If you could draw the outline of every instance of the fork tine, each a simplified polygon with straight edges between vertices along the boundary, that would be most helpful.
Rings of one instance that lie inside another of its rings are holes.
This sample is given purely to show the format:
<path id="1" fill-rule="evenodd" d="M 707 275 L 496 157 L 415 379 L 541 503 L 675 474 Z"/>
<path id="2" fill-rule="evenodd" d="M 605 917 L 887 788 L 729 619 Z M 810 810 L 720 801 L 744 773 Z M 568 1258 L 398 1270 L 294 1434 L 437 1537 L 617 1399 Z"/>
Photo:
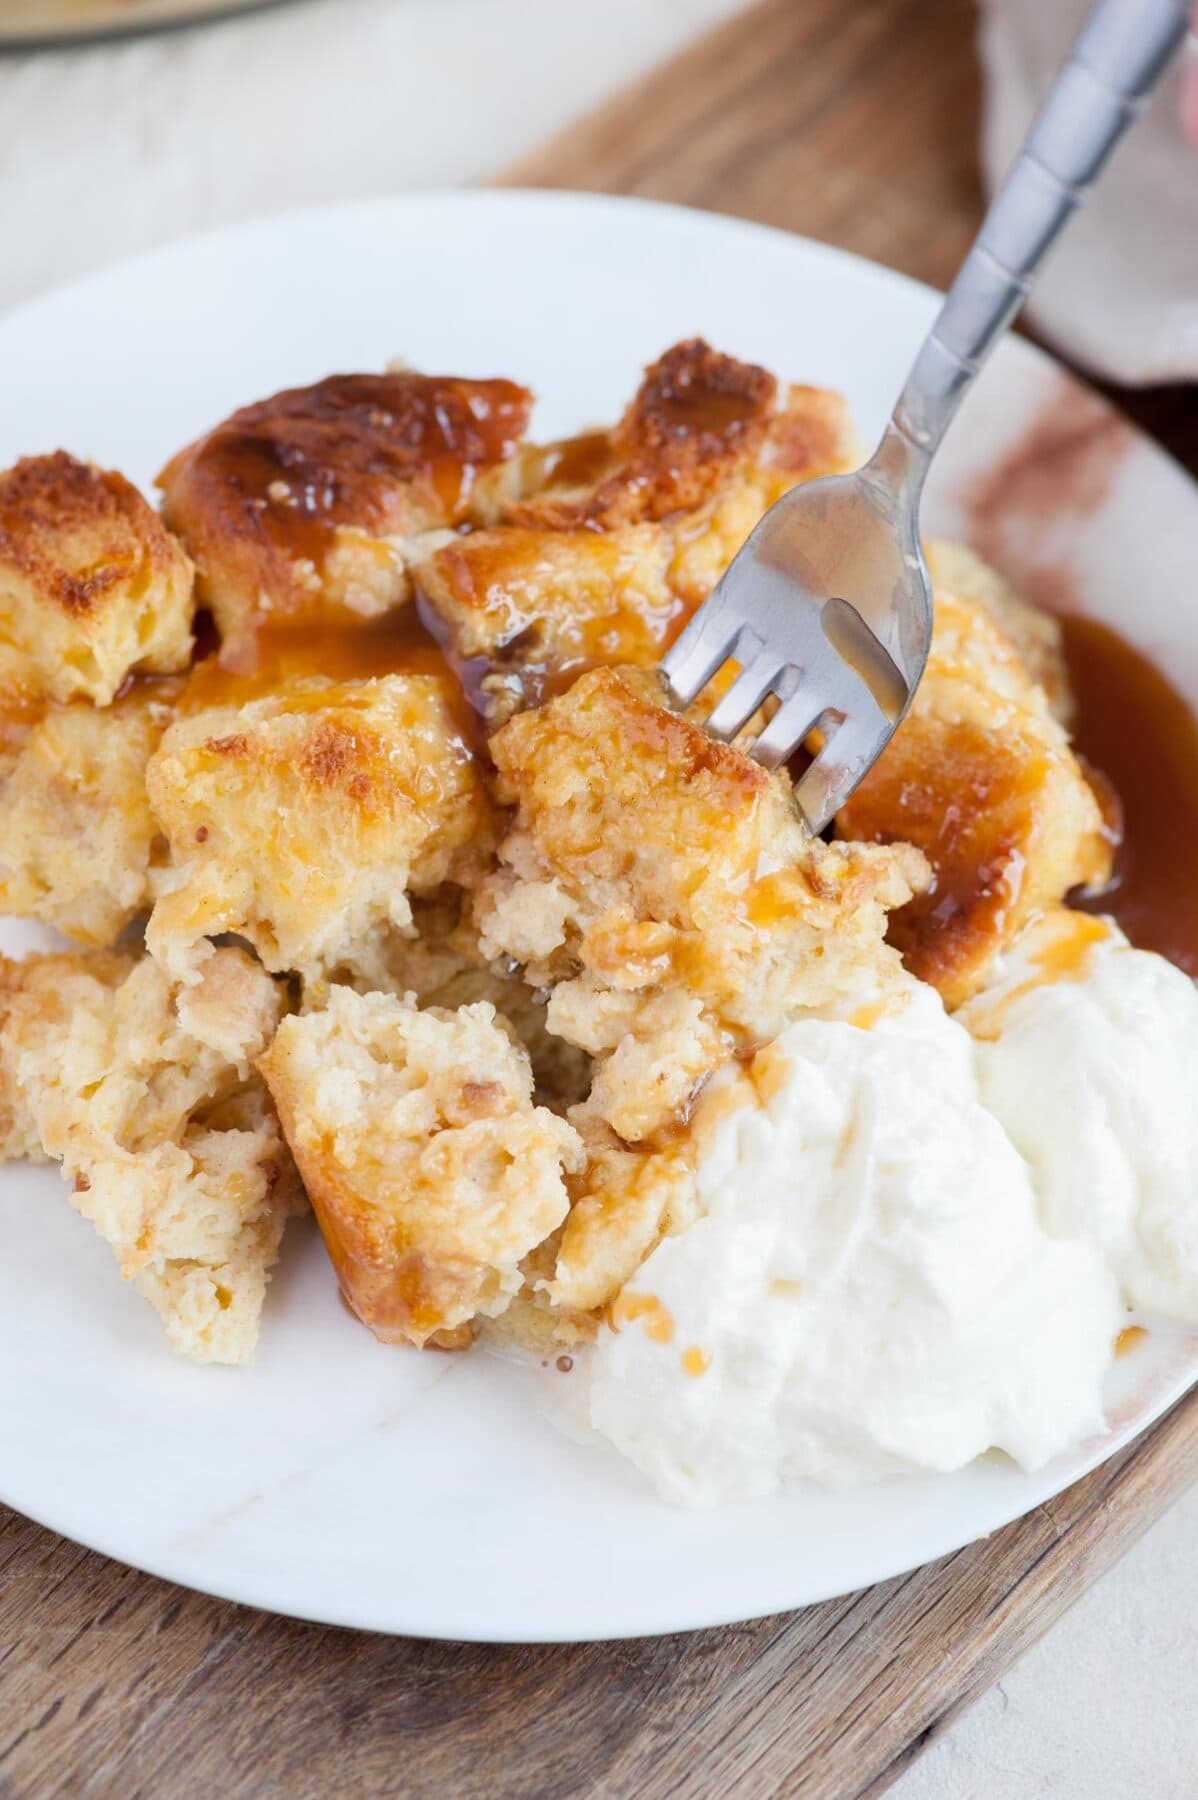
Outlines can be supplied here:
<path id="1" fill-rule="evenodd" d="M 689 705 L 720 666 L 733 656 L 742 624 L 734 620 L 720 621 L 705 614 L 707 608 L 700 608 L 662 660 L 661 667 L 676 697 L 683 706 Z"/>
<path id="2" fill-rule="evenodd" d="M 825 710 L 827 702 L 820 698 L 814 683 L 805 682 L 784 703 L 756 740 L 750 753 L 762 766 L 772 769 L 788 759 L 799 746 Z"/>
<path id="3" fill-rule="evenodd" d="M 712 735 L 725 739 L 733 738 L 757 709 L 779 675 L 780 667 L 778 656 L 767 648 L 762 649 L 740 672 L 725 693 L 716 704 L 705 722 L 706 728 Z"/>
<path id="4" fill-rule="evenodd" d="M 862 773 L 873 761 L 891 733 L 892 726 L 879 707 L 866 705 L 840 723 L 797 785 L 796 798 L 811 831 L 821 832 L 844 803 Z"/>

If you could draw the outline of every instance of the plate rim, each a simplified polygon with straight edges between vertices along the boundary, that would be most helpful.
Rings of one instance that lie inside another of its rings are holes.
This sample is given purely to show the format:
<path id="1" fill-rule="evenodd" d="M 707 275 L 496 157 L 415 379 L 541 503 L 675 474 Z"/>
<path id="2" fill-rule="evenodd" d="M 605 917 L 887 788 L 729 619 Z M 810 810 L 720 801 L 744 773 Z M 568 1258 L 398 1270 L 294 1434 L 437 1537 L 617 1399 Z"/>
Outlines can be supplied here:
<path id="1" fill-rule="evenodd" d="M 510 206 L 513 211 L 593 209 L 596 213 L 629 211 L 713 225 L 746 239 L 801 246 L 804 252 L 834 267 L 864 269 L 914 298 L 943 302 L 945 291 L 897 268 L 800 232 L 689 203 L 584 189 L 473 185 L 403 189 L 263 211 L 170 236 L 153 245 L 105 259 L 61 281 L 50 284 L 0 310 L 0 327 L 31 317 L 44 305 L 60 302 L 116 276 L 152 268 L 157 263 L 194 248 L 288 226 L 316 226 L 323 220 L 376 212 L 381 215 L 398 206 Z M 1072 382 L 1109 414 L 1121 420 L 1141 448 L 1169 466 L 1198 497 L 1198 478 L 1163 444 L 1139 424 L 1100 388 L 1094 379 L 1015 328 L 1004 339 L 1022 356 Z M 249 0 L 255 11 L 290 4 L 295 0 Z M 230 0 L 244 10 L 245 0 Z"/>
<path id="2" fill-rule="evenodd" d="M 904 1577 L 947 1557 L 957 1555 L 1027 1517 L 1086 1478 L 1145 1435 L 1198 1387 L 1198 1334 L 1187 1334 L 1194 1342 L 1184 1369 L 1165 1384 L 1145 1416 L 1092 1442 L 1064 1484 L 1053 1479 L 1051 1463 L 1035 1474 L 1039 1497 L 1009 1513 L 1001 1505 L 982 1527 L 952 1546 L 912 1560 L 887 1561 L 849 1589 L 834 1583 L 827 1591 L 784 1602 L 763 1612 L 718 1611 L 694 1603 L 689 1611 L 676 1609 L 669 1623 L 633 1623 L 580 1635 L 575 1630 L 490 1629 L 466 1618 L 389 1625 L 356 1604 L 341 1609 L 307 1608 L 280 1601 L 242 1581 L 234 1587 L 223 1579 L 199 1581 L 173 1571 L 156 1558 L 114 1553 L 85 1533 L 57 1522 L 48 1509 L 26 1510 L 0 1491 L 0 1503 L 38 1526 L 128 1569 L 201 1595 L 301 1623 L 429 1642 L 502 1645 L 607 1643 L 723 1629 L 759 1618 L 778 1618 Z M 901 1482 L 904 1477 L 891 1477 L 871 1485 L 883 1491 L 890 1481 Z M 959 1470 L 932 1478 L 949 1482 Z"/>

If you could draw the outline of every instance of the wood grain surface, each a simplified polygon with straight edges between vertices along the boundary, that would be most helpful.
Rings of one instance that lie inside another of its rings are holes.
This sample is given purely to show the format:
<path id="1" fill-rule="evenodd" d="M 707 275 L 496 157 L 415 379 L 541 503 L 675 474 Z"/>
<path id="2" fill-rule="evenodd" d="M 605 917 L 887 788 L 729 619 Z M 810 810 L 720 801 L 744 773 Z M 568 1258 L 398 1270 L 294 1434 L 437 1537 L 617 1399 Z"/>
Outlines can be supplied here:
<path id="1" fill-rule="evenodd" d="M 950 282 L 980 222 L 983 198 L 977 155 L 979 87 L 973 6 L 966 0 L 765 0 L 640 82 L 592 117 L 570 127 L 502 174 L 506 184 L 587 189 L 655 198 L 745 217 L 832 243 L 942 288 Z M 1198 475 L 1198 397 L 1192 384 L 1132 392 L 1107 385 L 1102 390 Z"/>
<path id="2" fill-rule="evenodd" d="M 1193 1396 L 1104 1468 L 993 1538 L 899 1580 L 796 1614 L 688 1636 L 576 1647 L 481 1647 L 394 1640 L 273 1618 L 141 1576 L 0 1509 L 0 1796 L 318 1796 L 333 1793 L 426 1796 L 687 1796 L 801 1794 L 805 1800 L 846 1800 L 879 1792 L 1198 1476 L 1198 1396 Z M 943 285 L 976 227 L 981 201 L 975 158 L 978 95 L 970 8 L 952 0 L 767 0 L 508 173 L 513 181 L 654 195 L 753 217 L 827 239 Z M 1158 390 L 1128 408 L 1198 471 L 1198 413 L 1192 391 Z"/>

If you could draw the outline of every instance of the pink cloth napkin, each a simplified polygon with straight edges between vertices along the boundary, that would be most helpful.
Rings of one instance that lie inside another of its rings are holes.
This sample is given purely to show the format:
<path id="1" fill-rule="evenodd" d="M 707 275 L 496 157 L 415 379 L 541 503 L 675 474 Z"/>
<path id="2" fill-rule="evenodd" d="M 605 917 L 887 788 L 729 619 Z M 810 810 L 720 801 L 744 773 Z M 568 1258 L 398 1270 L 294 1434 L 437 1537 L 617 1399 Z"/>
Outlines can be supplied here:
<path id="1" fill-rule="evenodd" d="M 1028 304 L 1028 317 L 1047 341 L 1094 372 L 1129 385 L 1198 379 L 1198 63 L 1191 43 L 1183 53 L 1062 240 Z M 985 86 L 982 144 L 983 169 L 991 189 L 1002 179 L 1088 8 L 1087 0 L 982 0 L 980 47 Z"/>

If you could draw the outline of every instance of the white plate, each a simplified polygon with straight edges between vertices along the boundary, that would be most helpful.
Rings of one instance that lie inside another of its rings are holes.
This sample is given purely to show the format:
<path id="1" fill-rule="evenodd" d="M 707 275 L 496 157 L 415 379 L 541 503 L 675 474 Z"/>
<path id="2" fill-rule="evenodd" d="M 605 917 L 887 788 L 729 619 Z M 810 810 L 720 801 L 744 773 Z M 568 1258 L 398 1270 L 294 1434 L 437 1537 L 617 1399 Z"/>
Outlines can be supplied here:
<path id="1" fill-rule="evenodd" d="M 315 1619 L 394 1632 L 482 1640 L 579 1639 L 676 1631 L 786 1610 L 884 1578 L 978 1538 L 1060 1490 L 1148 1423 L 1198 1378 L 1195 1340 L 1154 1338 L 1119 1365 L 1111 1387 L 1111 1433 L 1031 1478 L 995 1457 L 948 1478 L 897 1481 L 849 1495 L 799 1491 L 706 1515 L 667 1509 L 612 1452 L 569 1436 L 542 1408 L 542 1385 L 564 1392 L 572 1377 L 471 1357 L 423 1356 L 379 1346 L 342 1310 L 316 1233 L 293 1229 L 268 1300 L 257 1366 L 248 1371 L 194 1369 L 170 1355 L 150 1308 L 117 1280 L 108 1251 L 69 1207 L 53 1174 L 12 1167 L 0 1176 L 0 1495 L 16 1508 L 113 1557 L 216 1594 Z M 537 426 L 552 433 L 613 415 L 654 353 L 692 331 L 789 376 L 844 388 L 867 436 L 878 428 L 935 303 L 931 293 L 891 273 L 802 240 L 697 213 L 596 198 L 479 193 L 364 203 L 233 228 L 100 272 L 0 320 L 0 459 L 64 445 L 149 481 L 169 452 L 238 403 L 335 370 L 376 366 L 397 353 L 420 366 L 525 377 L 545 396 Z M 936 504 L 937 523 L 973 529 L 1012 571 L 1085 601 L 1158 656 L 1198 702 L 1198 655 L 1190 589 L 1198 557 L 1198 490 L 1158 451 L 1103 416 L 1042 357 L 1017 342 L 1005 347 L 955 437 Z M 29 931 L 0 925 L 4 947 L 28 944 Z"/>

